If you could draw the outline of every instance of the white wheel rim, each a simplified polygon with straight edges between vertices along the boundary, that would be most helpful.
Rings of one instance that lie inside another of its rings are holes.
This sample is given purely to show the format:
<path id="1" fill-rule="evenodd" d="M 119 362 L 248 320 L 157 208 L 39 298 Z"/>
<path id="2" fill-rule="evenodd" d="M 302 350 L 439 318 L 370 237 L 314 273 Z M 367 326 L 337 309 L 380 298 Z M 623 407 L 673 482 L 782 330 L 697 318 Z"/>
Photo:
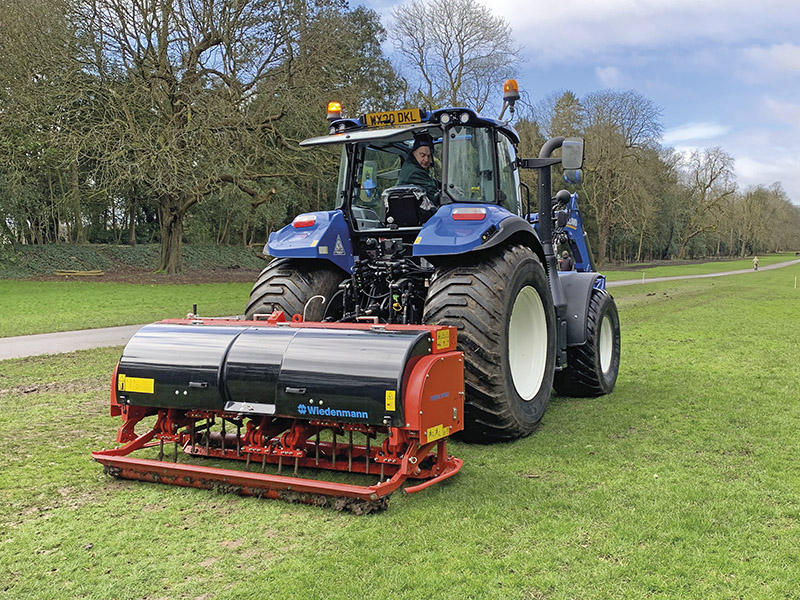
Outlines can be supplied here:
<path id="1" fill-rule="evenodd" d="M 603 373 L 607 373 L 611 365 L 613 350 L 613 334 L 611 321 L 608 317 L 608 315 L 604 315 L 601 324 L 599 336 L 599 349 L 601 369 Z"/>
<path id="2" fill-rule="evenodd" d="M 534 397 L 541 387 L 545 372 L 548 342 L 546 314 L 541 298 L 533 287 L 525 286 L 519 293 L 513 305 L 509 322 L 508 350 L 511 375 L 516 391 L 523 400 L 528 401 Z"/>

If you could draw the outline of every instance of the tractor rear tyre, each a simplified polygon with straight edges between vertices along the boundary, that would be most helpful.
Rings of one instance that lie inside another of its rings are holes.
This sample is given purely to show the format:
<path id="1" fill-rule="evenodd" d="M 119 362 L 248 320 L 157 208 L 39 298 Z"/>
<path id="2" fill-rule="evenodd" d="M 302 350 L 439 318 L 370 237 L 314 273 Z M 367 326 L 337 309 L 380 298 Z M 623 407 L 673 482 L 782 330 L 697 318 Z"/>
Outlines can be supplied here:
<path id="1" fill-rule="evenodd" d="M 273 260 L 260 274 L 251 292 L 245 312 L 246 319 L 252 319 L 255 314 L 269 314 L 276 310 L 283 310 L 288 321 L 295 314 L 304 314 L 304 321 L 321 321 L 324 317 L 326 309 L 345 276 L 344 272 L 328 261 L 317 259 L 301 259 L 279 258 Z M 313 297 L 318 295 L 325 297 L 325 302 L 320 298 L 315 298 L 310 302 Z"/>
<path id="2" fill-rule="evenodd" d="M 484 442 L 519 438 L 531 434 L 543 416 L 551 394 L 555 366 L 556 336 L 555 314 L 546 273 L 540 261 L 529 247 L 511 246 L 490 254 L 481 254 L 469 263 L 464 263 L 464 256 L 458 256 L 460 264 L 440 265 L 432 279 L 425 306 L 423 321 L 429 324 L 452 325 L 458 328 L 458 346 L 465 354 L 465 430 L 463 435 L 467 440 Z"/>
<path id="3" fill-rule="evenodd" d="M 586 327 L 586 340 L 584 344 L 567 348 L 567 368 L 555 374 L 554 387 L 560 395 L 576 397 L 594 397 L 609 393 L 613 390 L 617 378 L 620 362 L 620 325 L 618 313 L 614 300 L 607 292 L 594 289 L 590 298 Z"/>

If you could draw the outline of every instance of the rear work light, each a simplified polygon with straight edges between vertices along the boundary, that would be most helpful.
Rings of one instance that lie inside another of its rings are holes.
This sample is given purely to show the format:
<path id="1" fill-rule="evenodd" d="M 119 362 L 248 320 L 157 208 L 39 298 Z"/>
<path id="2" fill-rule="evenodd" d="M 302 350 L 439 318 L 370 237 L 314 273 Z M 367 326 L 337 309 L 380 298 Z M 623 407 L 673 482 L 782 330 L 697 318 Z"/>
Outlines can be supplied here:
<path id="1" fill-rule="evenodd" d="M 452 219 L 458 221 L 481 221 L 485 219 L 487 212 L 485 208 L 477 207 L 472 207 L 468 208 L 455 208 L 452 212 Z"/>
<path id="2" fill-rule="evenodd" d="M 303 215 L 299 215 L 293 220 L 292 225 L 295 228 L 302 228 L 314 226 L 316 223 L 316 215 L 310 214 Z"/>

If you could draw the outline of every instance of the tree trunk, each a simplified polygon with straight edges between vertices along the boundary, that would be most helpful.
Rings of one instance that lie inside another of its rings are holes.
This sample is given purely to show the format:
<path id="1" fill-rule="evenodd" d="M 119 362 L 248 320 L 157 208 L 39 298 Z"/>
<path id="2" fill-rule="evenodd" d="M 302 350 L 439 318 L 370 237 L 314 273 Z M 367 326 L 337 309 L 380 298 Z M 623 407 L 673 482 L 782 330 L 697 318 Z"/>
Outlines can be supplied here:
<path id="1" fill-rule="evenodd" d="M 182 244 L 183 224 L 182 220 L 183 216 L 179 208 L 181 201 L 177 198 L 171 198 L 167 200 L 162 199 L 159 211 L 161 235 L 161 249 L 160 260 L 157 270 L 171 275 L 179 273 L 181 269 Z"/>
<path id="2" fill-rule="evenodd" d="M 86 242 L 86 237 L 82 219 L 81 201 L 80 190 L 78 165 L 77 158 L 71 164 L 71 196 L 74 214 L 75 237 L 74 238 L 74 243 L 82 243 Z"/>
<path id="3" fill-rule="evenodd" d="M 136 234 L 135 223 L 136 207 L 136 203 L 135 199 L 132 199 L 129 209 L 128 239 L 128 243 L 131 247 L 136 245 Z"/>

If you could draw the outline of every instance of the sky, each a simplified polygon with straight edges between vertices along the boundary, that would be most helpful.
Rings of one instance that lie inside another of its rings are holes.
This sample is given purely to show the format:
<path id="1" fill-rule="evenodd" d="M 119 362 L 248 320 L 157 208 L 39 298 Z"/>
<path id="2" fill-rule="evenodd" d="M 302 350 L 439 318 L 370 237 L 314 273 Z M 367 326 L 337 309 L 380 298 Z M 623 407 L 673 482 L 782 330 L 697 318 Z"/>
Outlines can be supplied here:
<path id="1" fill-rule="evenodd" d="M 800 206 L 800 0 L 561 0 L 552 3 L 539 0 L 492 0 L 484 3 L 511 24 L 515 40 L 522 50 L 517 79 L 533 104 L 553 93 L 567 89 L 579 96 L 605 89 L 638 91 L 662 109 L 663 145 L 685 152 L 718 146 L 734 157 L 738 187 L 780 182 L 794 203 Z M 402 3 L 391 0 L 361 0 L 363 4 L 380 12 L 385 27 L 390 23 L 392 7 Z"/>

